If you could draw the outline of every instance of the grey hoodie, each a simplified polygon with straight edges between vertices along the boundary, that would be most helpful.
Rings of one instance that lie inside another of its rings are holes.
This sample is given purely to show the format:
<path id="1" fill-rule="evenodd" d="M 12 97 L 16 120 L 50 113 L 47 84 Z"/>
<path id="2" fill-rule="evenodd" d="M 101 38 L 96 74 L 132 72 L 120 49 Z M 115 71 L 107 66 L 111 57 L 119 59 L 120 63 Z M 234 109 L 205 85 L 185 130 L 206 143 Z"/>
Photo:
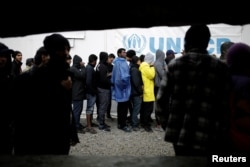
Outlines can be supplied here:
<path id="1" fill-rule="evenodd" d="M 160 87 L 160 83 L 163 77 L 164 76 L 167 69 L 167 66 L 165 62 L 165 53 L 161 50 L 159 48 L 156 52 L 156 59 L 154 63 L 155 71 L 155 87 Z"/>

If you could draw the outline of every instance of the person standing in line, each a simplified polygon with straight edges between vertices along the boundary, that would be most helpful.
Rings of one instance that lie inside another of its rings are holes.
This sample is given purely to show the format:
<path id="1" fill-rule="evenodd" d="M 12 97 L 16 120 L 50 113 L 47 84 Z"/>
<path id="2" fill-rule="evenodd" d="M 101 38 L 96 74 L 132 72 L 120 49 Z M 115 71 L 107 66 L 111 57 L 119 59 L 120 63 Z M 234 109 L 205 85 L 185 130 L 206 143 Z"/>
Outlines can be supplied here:
<path id="1" fill-rule="evenodd" d="M 176 54 L 173 50 L 169 49 L 168 51 L 167 49 L 165 61 L 167 65 L 168 65 L 171 60 L 174 59 L 175 59 L 175 54 Z"/>
<path id="2" fill-rule="evenodd" d="M 83 105 L 86 93 L 85 90 L 85 85 L 86 77 L 85 79 L 86 71 L 86 70 L 83 62 L 81 57 L 77 55 L 74 55 L 73 59 L 73 63 L 71 67 L 70 66 L 70 71 L 71 71 L 73 75 L 72 80 L 72 100 L 73 110 L 72 110 L 74 118 L 76 128 L 78 133 L 84 133 L 84 127 L 81 123 L 81 116 L 83 109 Z"/>
<path id="3" fill-rule="evenodd" d="M 15 52 L 11 49 L 10 49 L 4 44 L 0 42 L 0 93 L 0 104 L 1 108 L 0 113 L 0 135 L 1 133 L 0 142 L 0 155 L 12 155 L 13 147 L 12 125 L 13 117 L 10 107 L 12 104 L 11 90 L 13 82 L 13 77 L 11 74 L 11 63 L 12 63 L 11 59 L 11 55 Z"/>
<path id="4" fill-rule="evenodd" d="M 130 126 L 132 122 L 132 113 L 133 107 L 132 102 L 133 101 L 129 100 L 129 105 L 127 118 L 126 123 L 129 127 Z M 129 49 L 126 53 L 126 57 L 127 63 L 129 67 L 129 70 L 131 66 L 130 65 L 131 61 L 133 56 L 137 54 L 136 53 L 135 50 L 130 49 L 130 51 Z"/>
<path id="5" fill-rule="evenodd" d="M 60 34 L 52 34 L 45 37 L 43 41 L 43 44 L 50 57 L 49 63 L 38 68 L 31 73 L 23 73 L 14 79 L 14 83 L 12 97 L 12 101 L 15 101 L 15 105 L 10 106 L 14 113 L 14 155 L 67 155 L 69 154 L 72 143 L 76 144 L 79 141 L 72 141 L 78 138 L 72 138 L 77 135 L 76 131 L 74 136 L 72 133 L 73 132 L 72 123 L 72 76 L 69 70 L 69 65 L 66 61 L 66 58 L 70 51 L 70 45 L 68 40 Z M 31 104 L 36 107 L 30 107 Z"/>
<path id="6" fill-rule="evenodd" d="M 85 128 L 85 132 L 88 132 L 92 134 L 96 134 L 97 132 L 92 126 L 92 125 L 94 106 L 96 102 L 97 90 L 97 81 L 96 77 L 95 68 L 97 61 L 98 57 L 94 54 L 90 54 L 88 59 L 88 63 L 86 67 L 86 98 L 87 100 L 86 113 L 87 127 Z"/>
<path id="7" fill-rule="evenodd" d="M 120 129 L 124 131 L 125 132 L 131 132 L 131 130 L 127 125 L 126 123 L 129 106 L 131 90 L 130 75 L 129 67 L 126 58 L 126 51 L 124 48 L 120 48 L 116 51 L 118 56 L 114 61 L 114 65 L 112 74 L 111 78 L 112 86 L 112 99 L 116 101 L 117 103 L 118 129 Z"/>
<path id="8" fill-rule="evenodd" d="M 108 56 L 108 69 L 109 73 L 113 74 L 112 73 L 113 67 L 113 60 L 115 59 L 115 55 L 112 53 L 111 52 Z M 107 114 L 107 118 L 111 119 L 113 122 L 113 119 L 111 115 L 112 100 L 112 95 L 110 95 L 110 103 L 108 107 Z M 111 75 L 110 74 L 109 79 L 111 79 Z M 111 94 L 111 91 L 110 92 Z"/>
<path id="9" fill-rule="evenodd" d="M 161 124 L 165 132 L 165 141 L 173 143 L 174 149 L 176 156 L 208 156 L 219 153 L 225 149 L 224 145 L 228 137 L 229 117 L 229 95 L 231 82 L 229 70 L 225 63 L 210 55 L 207 50 L 207 49 L 211 35 L 208 25 L 191 25 L 187 31 L 184 38 L 184 55 L 171 61 L 168 65 L 167 75 L 163 79 L 157 96 L 156 107 L 157 112 L 161 115 Z"/>
<path id="10" fill-rule="evenodd" d="M 130 66 L 131 84 L 131 91 L 130 100 L 132 104 L 132 113 L 131 118 L 132 122 L 131 123 L 133 132 L 134 131 L 139 131 L 139 121 L 138 116 L 140 113 L 142 101 L 143 91 L 143 83 L 141 73 L 139 70 L 140 61 L 139 57 L 135 55 L 135 50 L 131 59 Z M 130 54 L 128 50 L 127 55 Z"/>
<path id="11" fill-rule="evenodd" d="M 14 53 L 12 55 L 13 60 L 12 63 L 12 68 L 11 72 L 14 78 L 18 76 L 22 73 L 22 68 L 21 68 L 23 63 L 22 62 L 22 52 L 20 51 L 14 51 Z"/>
<path id="12" fill-rule="evenodd" d="M 154 89 L 155 68 L 154 67 L 154 55 L 150 53 L 148 53 L 145 55 L 144 62 L 141 63 L 139 69 L 141 73 L 143 82 L 143 100 L 141 108 L 141 115 L 142 113 L 141 120 L 141 124 L 144 129 L 148 132 L 152 132 L 151 123 L 150 118 L 151 120 L 151 116 L 154 110 L 154 104 L 155 100 Z"/>
<path id="13" fill-rule="evenodd" d="M 106 132 L 110 131 L 110 126 L 105 123 L 105 118 L 110 101 L 110 94 L 111 82 L 109 78 L 111 74 L 108 70 L 108 53 L 103 51 L 99 53 L 100 63 L 97 65 L 96 70 L 98 97 L 98 114 L 99 120 L 98 118 L 99 126 L 99 130 L 108 131 Z"/>
<path id="14" fill-rule="evenodd" d="M 157 49 L 156 52 L 156 59 L 154 63 L 155 72 L 154 85 L 154 93 L 156 98 L 161 82 L 162 78 L 165 76 L 167 69 L 167 65 L 165 61 L 164 62 L 165 56 L 165 55 L 163 51 L 159 49 Z M 162 127 L 161 127 L 159 119 L 156 112 L 155 113 L 156 125 L 155 130 L 162 131 L 163 131 Z"/>

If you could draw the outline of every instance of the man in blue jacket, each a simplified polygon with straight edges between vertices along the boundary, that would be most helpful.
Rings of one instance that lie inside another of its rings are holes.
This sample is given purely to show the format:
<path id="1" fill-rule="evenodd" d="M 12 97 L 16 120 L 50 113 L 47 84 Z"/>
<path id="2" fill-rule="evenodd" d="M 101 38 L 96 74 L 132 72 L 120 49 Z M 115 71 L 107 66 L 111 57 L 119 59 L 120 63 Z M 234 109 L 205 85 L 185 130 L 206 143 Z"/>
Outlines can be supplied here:
<path id="1" fill-rule="evenodd" d="M 127 117 L 129 104 L 129 100 L 131 92 L 130 73 L 129 66 L 126 59 L 126 50 L 123 48 L 118 48 L 117 53 L 118 57 L 114 60 L 114 64 L 111 78 L 112 86 L 112 99 L 116 101 L 117 103 L 117 108 L 118 124 L 118 128 L 126 132 L 131 132 L 131 130 L 126 124 Z"/>

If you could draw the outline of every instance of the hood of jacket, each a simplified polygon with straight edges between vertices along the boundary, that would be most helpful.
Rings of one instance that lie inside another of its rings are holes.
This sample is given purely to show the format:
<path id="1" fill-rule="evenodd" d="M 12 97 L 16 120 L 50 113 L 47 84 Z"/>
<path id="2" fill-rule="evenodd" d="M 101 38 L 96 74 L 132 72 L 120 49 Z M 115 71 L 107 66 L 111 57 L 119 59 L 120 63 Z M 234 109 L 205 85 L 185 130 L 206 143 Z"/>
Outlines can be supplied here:
<path id="1" fill-rule="evenodd" d="M 73 66 L 75 66 L 77 68 L 81 68 L 80 62 L 81 63 L 82 62 L 82 58 L 80 56 L 76 55 L 73 57 Z"/>
<path id="2" fill-rule="evenodd" d="M 158 49 L 157 48 L 156 54 L 156 58 L 155 63 L 156 61 L 163 62 L 164 62 L 165 58 L 165 54 L 162 50 Z"/>

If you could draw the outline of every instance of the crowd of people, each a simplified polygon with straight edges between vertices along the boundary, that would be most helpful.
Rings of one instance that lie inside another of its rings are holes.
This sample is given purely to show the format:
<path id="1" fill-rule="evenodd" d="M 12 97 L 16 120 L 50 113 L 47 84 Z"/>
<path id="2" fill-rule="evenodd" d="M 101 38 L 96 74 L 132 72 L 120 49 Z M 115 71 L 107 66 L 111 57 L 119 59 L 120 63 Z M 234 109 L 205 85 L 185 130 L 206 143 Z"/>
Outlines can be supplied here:
<path id="1" fill-rule="evenodd" d="M 98 55 L 92 54 L 88 56 L 87 66 L 79 55 L 70 56 L 70 45 L 68 39 L 60 34 L 54 34 L 44 37 L 43 44 L 37 51 L 34 57 L 26 60 L 26 69 L 22 71 L 22 52 L 10 49 L 5 44 L 0 43 L 0 84 L 1 91 L 0 102 L 2 107 L 0 121 L 0 154 L 19 155 L 60 154 L 69 155 L 70 147 L 79 143 L 78 133 L 86 133 L 97 134 L 98 130 L 109 132 L 114 128 L 106 123 L 106 119 L 113 119 L 110 112 L 113 99 L 117 102 L 117 128 L 127 133 L 144 129 L 147 133 L 156 130 L 165 131 L 165 141 L 173 143 L 175 154 L 180 155 L 205 156 L 216 152 L 221 153 L 235 152 L 248 154 L 250 150 L 250 123 L 250 68 L 248 64 L 250 60 L 250 46 L 244 43 L 225 43 L 221 45 L 221 54 L 220 58 L 209 55 L 207 48 L 211 36 L 209 28 L 205 25 L 192 25 L 185 34 L 183 55 L 175 59 L 175 52 L 171 50 L 164 51 L 157 48 L 155 55 L 149 52 L 140 56 L 136 55 L 136 51 L 132 49 L 119 48 L 115 54 L 102 51 Z M 80 118 L 84 110 L 83 101 L 86 100 L 86 125 L 82 124 Z M 98 125 L 93 123 L 93 114 L 96 107 Z M 155 113 L 155 122 L 152 117 L 152 113 Z"/>

